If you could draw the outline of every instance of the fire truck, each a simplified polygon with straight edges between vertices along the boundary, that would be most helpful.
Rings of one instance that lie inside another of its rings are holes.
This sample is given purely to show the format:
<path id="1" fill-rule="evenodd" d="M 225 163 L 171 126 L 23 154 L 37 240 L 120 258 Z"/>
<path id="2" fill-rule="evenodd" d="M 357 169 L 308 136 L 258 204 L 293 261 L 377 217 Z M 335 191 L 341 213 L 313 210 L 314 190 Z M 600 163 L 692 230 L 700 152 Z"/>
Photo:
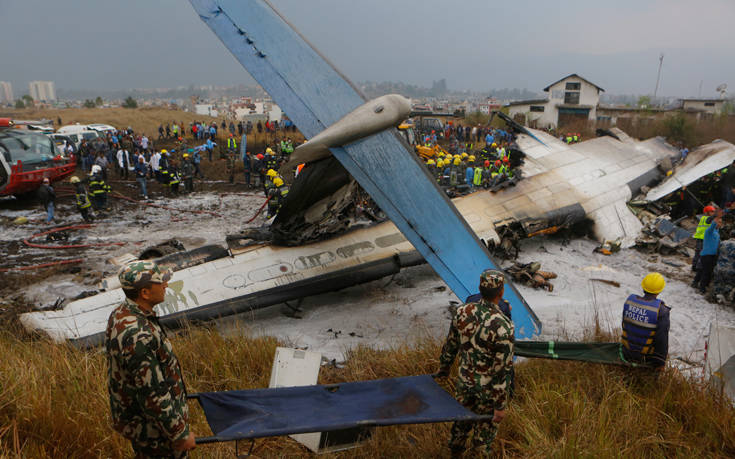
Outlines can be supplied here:
<path id="1" fill-rule="evenodd" d="M 74 157 L 66 157 L 58 149 L 52 139 L 40 132 L 29 129 L 28 126 L 37 126 L 39 122 L 29 121 L 15 122 L 8 118 L 0 118 L 0 196 L 13 195 L 17 197 L 28 196 L 39 188 L 44 178 L 48 178 L 52 182 L 59 181 L 72 174 L 76 167 L 76 161 Z"/>

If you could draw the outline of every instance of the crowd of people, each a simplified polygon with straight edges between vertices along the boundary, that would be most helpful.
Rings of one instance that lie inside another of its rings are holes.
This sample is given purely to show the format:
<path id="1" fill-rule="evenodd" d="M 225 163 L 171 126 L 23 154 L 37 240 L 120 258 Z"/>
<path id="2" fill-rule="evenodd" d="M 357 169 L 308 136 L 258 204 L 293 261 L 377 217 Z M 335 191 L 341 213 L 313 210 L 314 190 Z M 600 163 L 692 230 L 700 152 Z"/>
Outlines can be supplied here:
<path id="1" fill-rule="evenodd" d="M 181 184 L 185 193 L 194 191 L 194 178 L 205 179 L 201 164 L 206 157 L 210 162 L 225 159 L 225 173 L 233 183 L 235 167 L 238 158 L 242 161 L 246 189 L 262 189 L 269 200 L 269 215 L 274 216 L 288 191 L 288 187 L 282 177 L 276 172 L 297 146 L 289 136 L 274 140 L 273 147 L 265 147 L 262 153 L 252 154 L 247 148 L 247 130 L 273 129 L 277 122 L 253 125 L 231 122 L 228 128 L 223 120 L 222 125 L 229 131 L 217 152 L 217 124 L 206 125 L 198 122 L 190 123 L 188 131 L 183 133 L 178 122 L 159 126 L 159 136 L 162 144 L 174 143 L 174 149 L 156 148 L 153 141 L 143 133 L 137 134 L 131 128 L 108 132 L 104 136 L 91 141 L 83 140 L 76 153 L 82 178 L 75 176 L 70 180 L 75 189 L 77 208 L 85 221 L 91 221 L 95 215 L 108 210 L 108 194 L 112 191 L 109 183 L 114 173 L 118 180 L 135 180 L 138 185 L 141 199 L 149 200 L 148 181 L 153 180 L 161 184 L 170 196 L 178 196 Z M 191 147 L 187 144 L 190 139 L 204 141 L 201 145 Z M 46 209 L 54 205 L 51 199 L 43 199 Z M 293 123 L 281 123 L 280 132 Z M 243 133 L 237 138 L 233 131 Z M 53 216 L 53 210 L 49 210 L 49 215 Z M 69 146 L 68 154 L 73 149 Z"/>
<path id="2" fill-rule="evenodd" d="M 511 163 L 510 150 L 515 138 L 510 132 L 499 129 L 474 127 L 471 131 L 461 126 L 454 127 L 449 125 L 443 134 L 448 141 L 448 146 L 446 150 L 439 147 L 436 132 L 432 131 L 424 136 L 421 151 L 426 152 L 426 166 L 439 185 L 448 190 L 450 194 L 460 194 L 474 191 L 481 188 L 495 190 L 505 184 L 509 184 L 520 177 L 520 170 Z M 475 138 L 481 137 L 484 141 L 477 149 L 473 141 L 464 142 L 467 136 L 471 139 L 476 129 Z"/>

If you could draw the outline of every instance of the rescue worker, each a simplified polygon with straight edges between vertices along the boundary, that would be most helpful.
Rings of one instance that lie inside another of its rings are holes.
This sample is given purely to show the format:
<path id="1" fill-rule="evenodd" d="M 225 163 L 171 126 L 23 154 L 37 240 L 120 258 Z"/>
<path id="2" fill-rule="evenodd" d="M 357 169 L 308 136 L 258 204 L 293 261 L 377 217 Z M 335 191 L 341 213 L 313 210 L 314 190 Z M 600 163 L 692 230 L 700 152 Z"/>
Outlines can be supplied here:
<path id="1" fill-rule="evenodd" d="M 182 157 L 183 158 L 182 171 L 182 175 L 184 186 L 184 190 L 188 193 L 193 191 L 193 181 L 195 173 L 195 168 L 189 154 L 185 153 Z"/>
<path id="2" fill-rule="evenodd" d="M 281 177 L 275 177 L 273 180 L 273 184 L 268 193 L 269 198 L 268 203 L 268 219 L 276 215 L 290 189 L 285 184 Z"/>
<path id="3" fill-rule="evenodd" d="M 453 160 L 452 166 L 450 170 L 449 177 L 449 184 L 451 187 L 455 187 L 459 185 L 460 175 L 461 160 L 457 155 Z"/>
<path id="4" fill-rule="evenodd" d="M 168 172 L 170 160 L 170 154 L 166 149 L 161 150 L 161 155 L 159 159 L 158 170 L 158 179 L 160 183 L 167 186 L 170 181 L 169 172 Z"/>
<path id="5" fill-rule="evenodd" d="M 166 170 L 168 178 L 168 185 L 172 196 L 178 196 L 178 189 L 180 182 L 180 177 L 177 165 L 173 161 L 169 160 L 167 163 L 167 168 Z"/>
<path id="6" fill-rule="evenodd" d="M 277 171 L 278 167 L 278 160 L 274 152 L 271 148 L 267 148 L 265 155 L 265 166 L 266 170 L 272 169 Z"/>
<path id="7" fill-rule="evenodd" d="M 440 158 L 436 163 L 435 178 L 440 185 L 441 185 L 444 169 L 444 161 Z"/>
<path id="8" fill-rule="evenodd" d="M 54 190 L 50 183 L 50 180 L 46 177 L 44 177 L 41 185 L 38 189 L 37 193 L 39 201 L 40 201 L 47 213 L 47 217 L 46 224 L 50 223 L 54 218 L 55 201 L 56 195 Z"/>
<path id="9" fill-rule="evenodd" d="M 705 232 L 710 226 L 716 211 L 714 206 L 709 205 L 704 207 L 703 211 L 704 215 L 700 217 L 697 227 L 693 236 L 695 240 L 695 253 L 692 262 L 691 271 L 697 271 Z"/>
<path id="10" fill-rule="evenodd" d="M 474 169 L 471 164 L 471 163 L 468 162 L 465 169 L 465 184 L 471 189 L 473 185 L 474 175 Z"/>
<path id="11" fill-rule="evenodd" d="M 447 339 L 441 351 L 438 378 L 448 377 L 455 358 L 459 358 L 458 378 L 456 384 L 455 397 L 459 403 L 477 414 L 494 416 L 490 422 L 455 422 L 452 427 L 449 445 L 453 457 L 460 457 L 465 450 L 470 430 L 474 429 L 472 455 L 491 455 L 491 445 L 497 433 L 497 425 L 504 417 L 508 402 L 513 364 L 514 325 L 499 307 L 504 291 L 504 274 L 496 270 L 485 270 L 480 277 L 480 301 L 462 304 L 452 319 Z"/>
<path id="12" fill-rule="evenodd" d="M 278 173 L 273 169 L 268 169 L 265 175 L 265 178 L 263 182 L 263 187 L 265 195 L 268 196 L 270 191 L 274 186 L 274 180 L 278 177 Z"/>
<path id="13" fill-rule="evenodd" d="M 76 176 L 72 176 L 70 179 L 70 183 L 75 187 L 75 200 L 77 208 L 85 222 L 89 222 L 93 220 L 92 216 L 90 214 L 91 203 L 86 190 L 80 179 Z"/>
<path id="14" fill-rule="evenodd" d="M 110 313 L 105 334 L 105 347 L 108 365 L 108 388 L 113 429 L 130 441 L 137 457 L 187 457 L 187 451 L 195 448 L 195 436 L 190 430 L 185 384 L 179 362 L 167 337 L 158 320 L 153 306 L 165 300 L 165 292 L 172 274 L 170 269 L 160 267 L 153 261 L 136 261 L 127 265 L 120 270 L 118 277 L 126 299 Z"/>
<path id="15" fill-rule="evenodd" d="M 264 156 L 261 154 L 257 154 L 253 160 L 253 164 L 252 169 L 255 173 L 253 177 L 255 179 L 255 183 L 253 183 L 253 187 L 256 188 L 260 187 L 264 184 L 265 180 L 264 160 Z"/>
<path id="16" fill-rule="evenodd" d="M 661 300 L 656 297 L 663 291 L 666 284 L 664 277 L 660 273 L 652 272 L 645 276 L 642 281 L 643 297 L 632 293 L 625 302 L 623 307 L 622 322 L 622 334 L 623 356 L 626 360 L 643 364 L 657 368 L 664 368 L 668 352 L 668 342 L 670 323 L 670 308 Z"/>
<path id="17" fill-rule="evenodd" d="M 104 210 L 107 206 L 107 194 L 112 190 L 105 182 L 103 178 L 103 169 L 98 165 L 93 165 L 89 180 L 89 190 L 92 197 L 92 204 L 95 210 Z"/>
<path id="18" fill-rule="evenodd" d="M 430 159 L 426 162 L 427 168 L 432 176 L 436 176 L 436 167 L 437 169 L 436 161 L 432 159 Z"/>
<path id="19" fill-rule="evenodd" d="M 699 268 L 693 281 L 692 286 L 699 289 L 700 293 L 704 294 L 711 280 L 719 250 L 720 236 L 718 228 L 722 225 L 722 220 L 721 216 L 713 217 L 709 225 L 705 231 L 702 243 L 702 248 L 700 252 Z"/>
<path id="20" fill-rule="evenodd" d="M 492 170 L 491 165 L 489 160 L 485 160 L 483 164 L 482 177 L 482 186 L 487 189 L 490 185 L 492 178 Z"/>
<path id="21" fill-rule="evenodd" d="M 229 183 L 234 183 L 234 172 L 235 162 L 237 147 L 237 143 L 235 138 L 231 132 L 227 140 L 227 165 L 226 169 L 228 177 Z"/>
<path id="22" fill-rule="evenodd" d="M 473 181 L 473 186 L 479 188 L 482 184 L 482 176 L 483 168 L 478 165 L 474 168 Z"/>

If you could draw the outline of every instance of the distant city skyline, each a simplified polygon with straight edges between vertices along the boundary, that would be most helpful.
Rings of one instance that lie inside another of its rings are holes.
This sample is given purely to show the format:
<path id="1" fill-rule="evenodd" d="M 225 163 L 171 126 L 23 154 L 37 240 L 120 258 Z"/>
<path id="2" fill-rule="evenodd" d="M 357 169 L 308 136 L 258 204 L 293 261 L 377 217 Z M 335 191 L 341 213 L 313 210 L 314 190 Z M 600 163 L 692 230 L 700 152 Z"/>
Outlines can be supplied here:
<path id="1" fill-rule="evenodd" d="M 430 87 L 433 81 L 445 79 L 449 90 L 487 91 L 493 88 L 516 88 L 539 92 L 546 85 L 574 72 L 605 88 L 607 94 L 654 94 L 659 54 L 665 54 L 658 96 L 718 97 L 715 88 L 724 82 L 735 88 L 735 48 L 731 44 L 731 20 L 735 15 L 735 2 L 727 0 L 650 0 L 646 2 L 623 0 L 610 4 L 572 0 L 557 2 L 534 1 L 514 3 L 470 0 L 454 5 L 434 0 L 347 2 L 339 0 L 272 0 L 275 6 L 352 81 L 394 81 Z M 25 0 L 21 2 L 4 2 L 0 8 L 0 41 L 13 44 L 0 48 L 0 78 L 13 84 L 15 97 L 21 97 L 30 80 L 56 81 L 57 89 L 119 90 L 133 88 L 174 88 L 180 86 L 253 84 L 253 80 L 195 14 L 188 2 L 177 0 L 110 2 L 75 0 L 75 8 L 54 0 Z M 53 21 L 38 21 L 39 10 Z"/>

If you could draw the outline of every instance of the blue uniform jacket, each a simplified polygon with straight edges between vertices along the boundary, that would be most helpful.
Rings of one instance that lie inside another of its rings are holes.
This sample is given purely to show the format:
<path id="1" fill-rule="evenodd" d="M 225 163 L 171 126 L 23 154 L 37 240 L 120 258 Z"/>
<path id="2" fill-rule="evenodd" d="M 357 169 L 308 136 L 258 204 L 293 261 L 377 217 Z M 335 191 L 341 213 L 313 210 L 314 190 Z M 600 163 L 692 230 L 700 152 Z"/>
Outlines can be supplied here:
<path id="1" fill-rule="evenodd" d="M 713 221 L 709 228 L 705 231 L 702 249 L 700 253 L 701 256 L 712 255 L 717 255 L 720 241 L 720 235 L 717 227 L 717 223 Z"/>

